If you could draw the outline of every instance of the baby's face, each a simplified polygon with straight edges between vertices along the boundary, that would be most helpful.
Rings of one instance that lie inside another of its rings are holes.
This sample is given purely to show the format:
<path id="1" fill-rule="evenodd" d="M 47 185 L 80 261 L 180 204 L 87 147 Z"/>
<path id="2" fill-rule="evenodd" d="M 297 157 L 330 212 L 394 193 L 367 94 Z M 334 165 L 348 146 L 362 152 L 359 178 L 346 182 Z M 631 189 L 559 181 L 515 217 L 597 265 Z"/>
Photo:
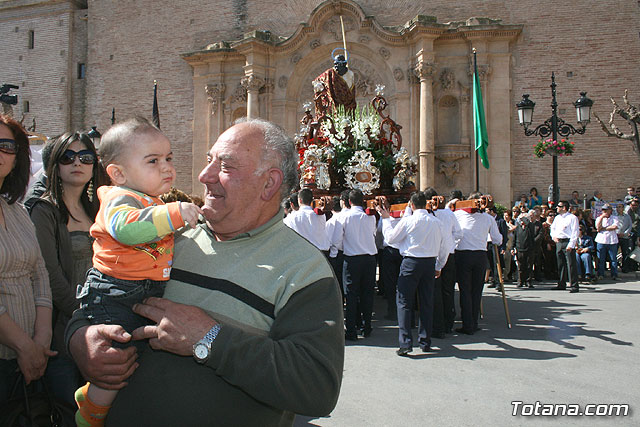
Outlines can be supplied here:
<path id="1" fill-rule="evenodd" d="M 121 163 L 126 181 L 124 186 L 151 196 L 158 196 L 169 191 L 176 177 L 176 172 L 173 163 L 173 155 L 170 142 L 165 136 L 158 132 L 150 132 L 138 136 L 133 144 L 126 148 Z"/>

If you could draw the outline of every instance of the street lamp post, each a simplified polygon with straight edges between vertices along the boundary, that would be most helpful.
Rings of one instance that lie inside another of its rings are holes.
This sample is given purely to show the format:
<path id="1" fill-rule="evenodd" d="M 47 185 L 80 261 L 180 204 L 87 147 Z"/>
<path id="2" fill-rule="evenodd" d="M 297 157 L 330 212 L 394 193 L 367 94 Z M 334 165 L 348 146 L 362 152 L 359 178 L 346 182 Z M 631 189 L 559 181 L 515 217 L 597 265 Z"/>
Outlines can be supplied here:
<path id="1" fill-rule="evenodd" d="M 100 141 L 102 136 L 100 132 L 98 131 L 96 126 L 92 126 L 91 130 L 88 131 L 87 134 L 92 141 L 97 151 L 98 150 L 99 150 Z"/>
<path id="2" fill-rule="evenodd" d="M 531 130 L 528 128 L 531 124 L 535 102 L 529 99 L 529 94 L 524 94 L 522 100 L 516 104 L 518 112 L 519 123 L 524 127 L 524 131 L 526 136 L 536 135 L 546 139 L 550 134 L 554 141 L 557 141 L 558 135 L 565 137 L 575 134 L 584 134 L 586 130 L 586 126 L 590 121 L 590 113 L 593 101 L 586 97 L 586 92 L 580 92 L 581 96 L 573 105 L 576 109 L 577 121 L 582 127 L 578 129 L 567 123 L 557 115 L 556 86 L 555 79 L 555 75 L 552 71 L 551 82 L 552 102 L 551 101 L 552 112 L 552 116 L 542 124 Z M 558 177 L 558 170 L 557 155 L 552 152 L 553 164 L 552 198 L 554 206 L 558 201 L 559 196 Z"/>

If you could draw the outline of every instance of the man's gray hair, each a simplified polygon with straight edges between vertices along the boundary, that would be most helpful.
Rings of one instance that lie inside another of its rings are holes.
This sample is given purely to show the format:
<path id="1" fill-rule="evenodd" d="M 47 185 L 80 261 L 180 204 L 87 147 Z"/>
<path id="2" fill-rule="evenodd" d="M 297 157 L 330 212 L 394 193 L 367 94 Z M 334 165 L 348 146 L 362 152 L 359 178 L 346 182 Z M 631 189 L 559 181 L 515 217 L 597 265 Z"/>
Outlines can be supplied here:
<path id="1" fill-rule="evenodd" d="M 263 152 L 262 158 L 264 165 L 256 173 L 262 173 L 267 169 L 273 167 L 279 168 L 283 173 L 284 177 L 280 189 L 280 195 L 282 199 L 286 198 L 298 184 L 298 157 L 293 139 L 289 137 L 281 126 L 263 119 L 257 118 L 250 119 L 245 117 L 235 121 L 234 124 L 246 123 L 261 130 L 265 142 Z"/>

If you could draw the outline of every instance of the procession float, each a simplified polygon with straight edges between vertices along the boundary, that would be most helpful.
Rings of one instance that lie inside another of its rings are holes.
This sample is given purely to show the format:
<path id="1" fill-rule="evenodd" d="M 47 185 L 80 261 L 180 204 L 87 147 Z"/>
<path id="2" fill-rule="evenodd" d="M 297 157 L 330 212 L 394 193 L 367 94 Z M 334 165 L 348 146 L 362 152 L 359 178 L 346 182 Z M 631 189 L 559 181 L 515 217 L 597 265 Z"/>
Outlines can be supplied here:
<path id="1" fill-rule="evenodd" d="M 304 116 L 300 121 L 300 128 L 294 139 L 300 157 L 299 166 L 300 188 L 312 188 L 315 197 L 338 195 L 343 189 L 360 189 L 368 200 L 374 200 L 378 196 L 385 196 L 391 203 L 408 201 L 410 193 L 414 191 L 417 172 L 417 160 L 402 145 L 401 127 L 385 111 L 388 105 L 384 95 L 384 85 L 377 85 L 374 97 L 368 105 L 357 106 L 356 99 L 354 74 L 348 67 L 349 56 L 346 46 L 334 49 L 332 53 L 333 67 L 328 69 L 313 80 L 314 100 L 303 105 Z"/>

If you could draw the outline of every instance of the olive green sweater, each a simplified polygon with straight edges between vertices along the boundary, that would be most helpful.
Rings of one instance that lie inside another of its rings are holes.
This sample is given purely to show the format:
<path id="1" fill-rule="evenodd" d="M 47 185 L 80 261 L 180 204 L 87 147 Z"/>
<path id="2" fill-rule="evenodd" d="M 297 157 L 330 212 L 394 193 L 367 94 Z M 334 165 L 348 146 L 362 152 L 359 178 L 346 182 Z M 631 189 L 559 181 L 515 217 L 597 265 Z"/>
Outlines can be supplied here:
<path id="1" fill-rule="evenodd" d="M 338 285 L 329 265 L 317 249 L 283 224 L 280 213 L 264 226 L 229 241 L 217 242 L 205 224 L 176 237 L 174 264 L 164 297 L 177 302 L 199 306 L 221 323 L 222 328 L 213 345 L 212 354 L 206 365 L 200 365 L 191 358 L 149 349 L 142 354 L 139 367 L 131 378 L 127 387 L 120 391 L 107 420 L 107 425 L 122 426 L 202 425 L 265 426 L 292 425 L 295 413 L 313 416 L 328 415 L 336 404 L 341 384 L 344 355 L 343 317 Z M 72 329 L 83 325 L 75 324 Z"/>

